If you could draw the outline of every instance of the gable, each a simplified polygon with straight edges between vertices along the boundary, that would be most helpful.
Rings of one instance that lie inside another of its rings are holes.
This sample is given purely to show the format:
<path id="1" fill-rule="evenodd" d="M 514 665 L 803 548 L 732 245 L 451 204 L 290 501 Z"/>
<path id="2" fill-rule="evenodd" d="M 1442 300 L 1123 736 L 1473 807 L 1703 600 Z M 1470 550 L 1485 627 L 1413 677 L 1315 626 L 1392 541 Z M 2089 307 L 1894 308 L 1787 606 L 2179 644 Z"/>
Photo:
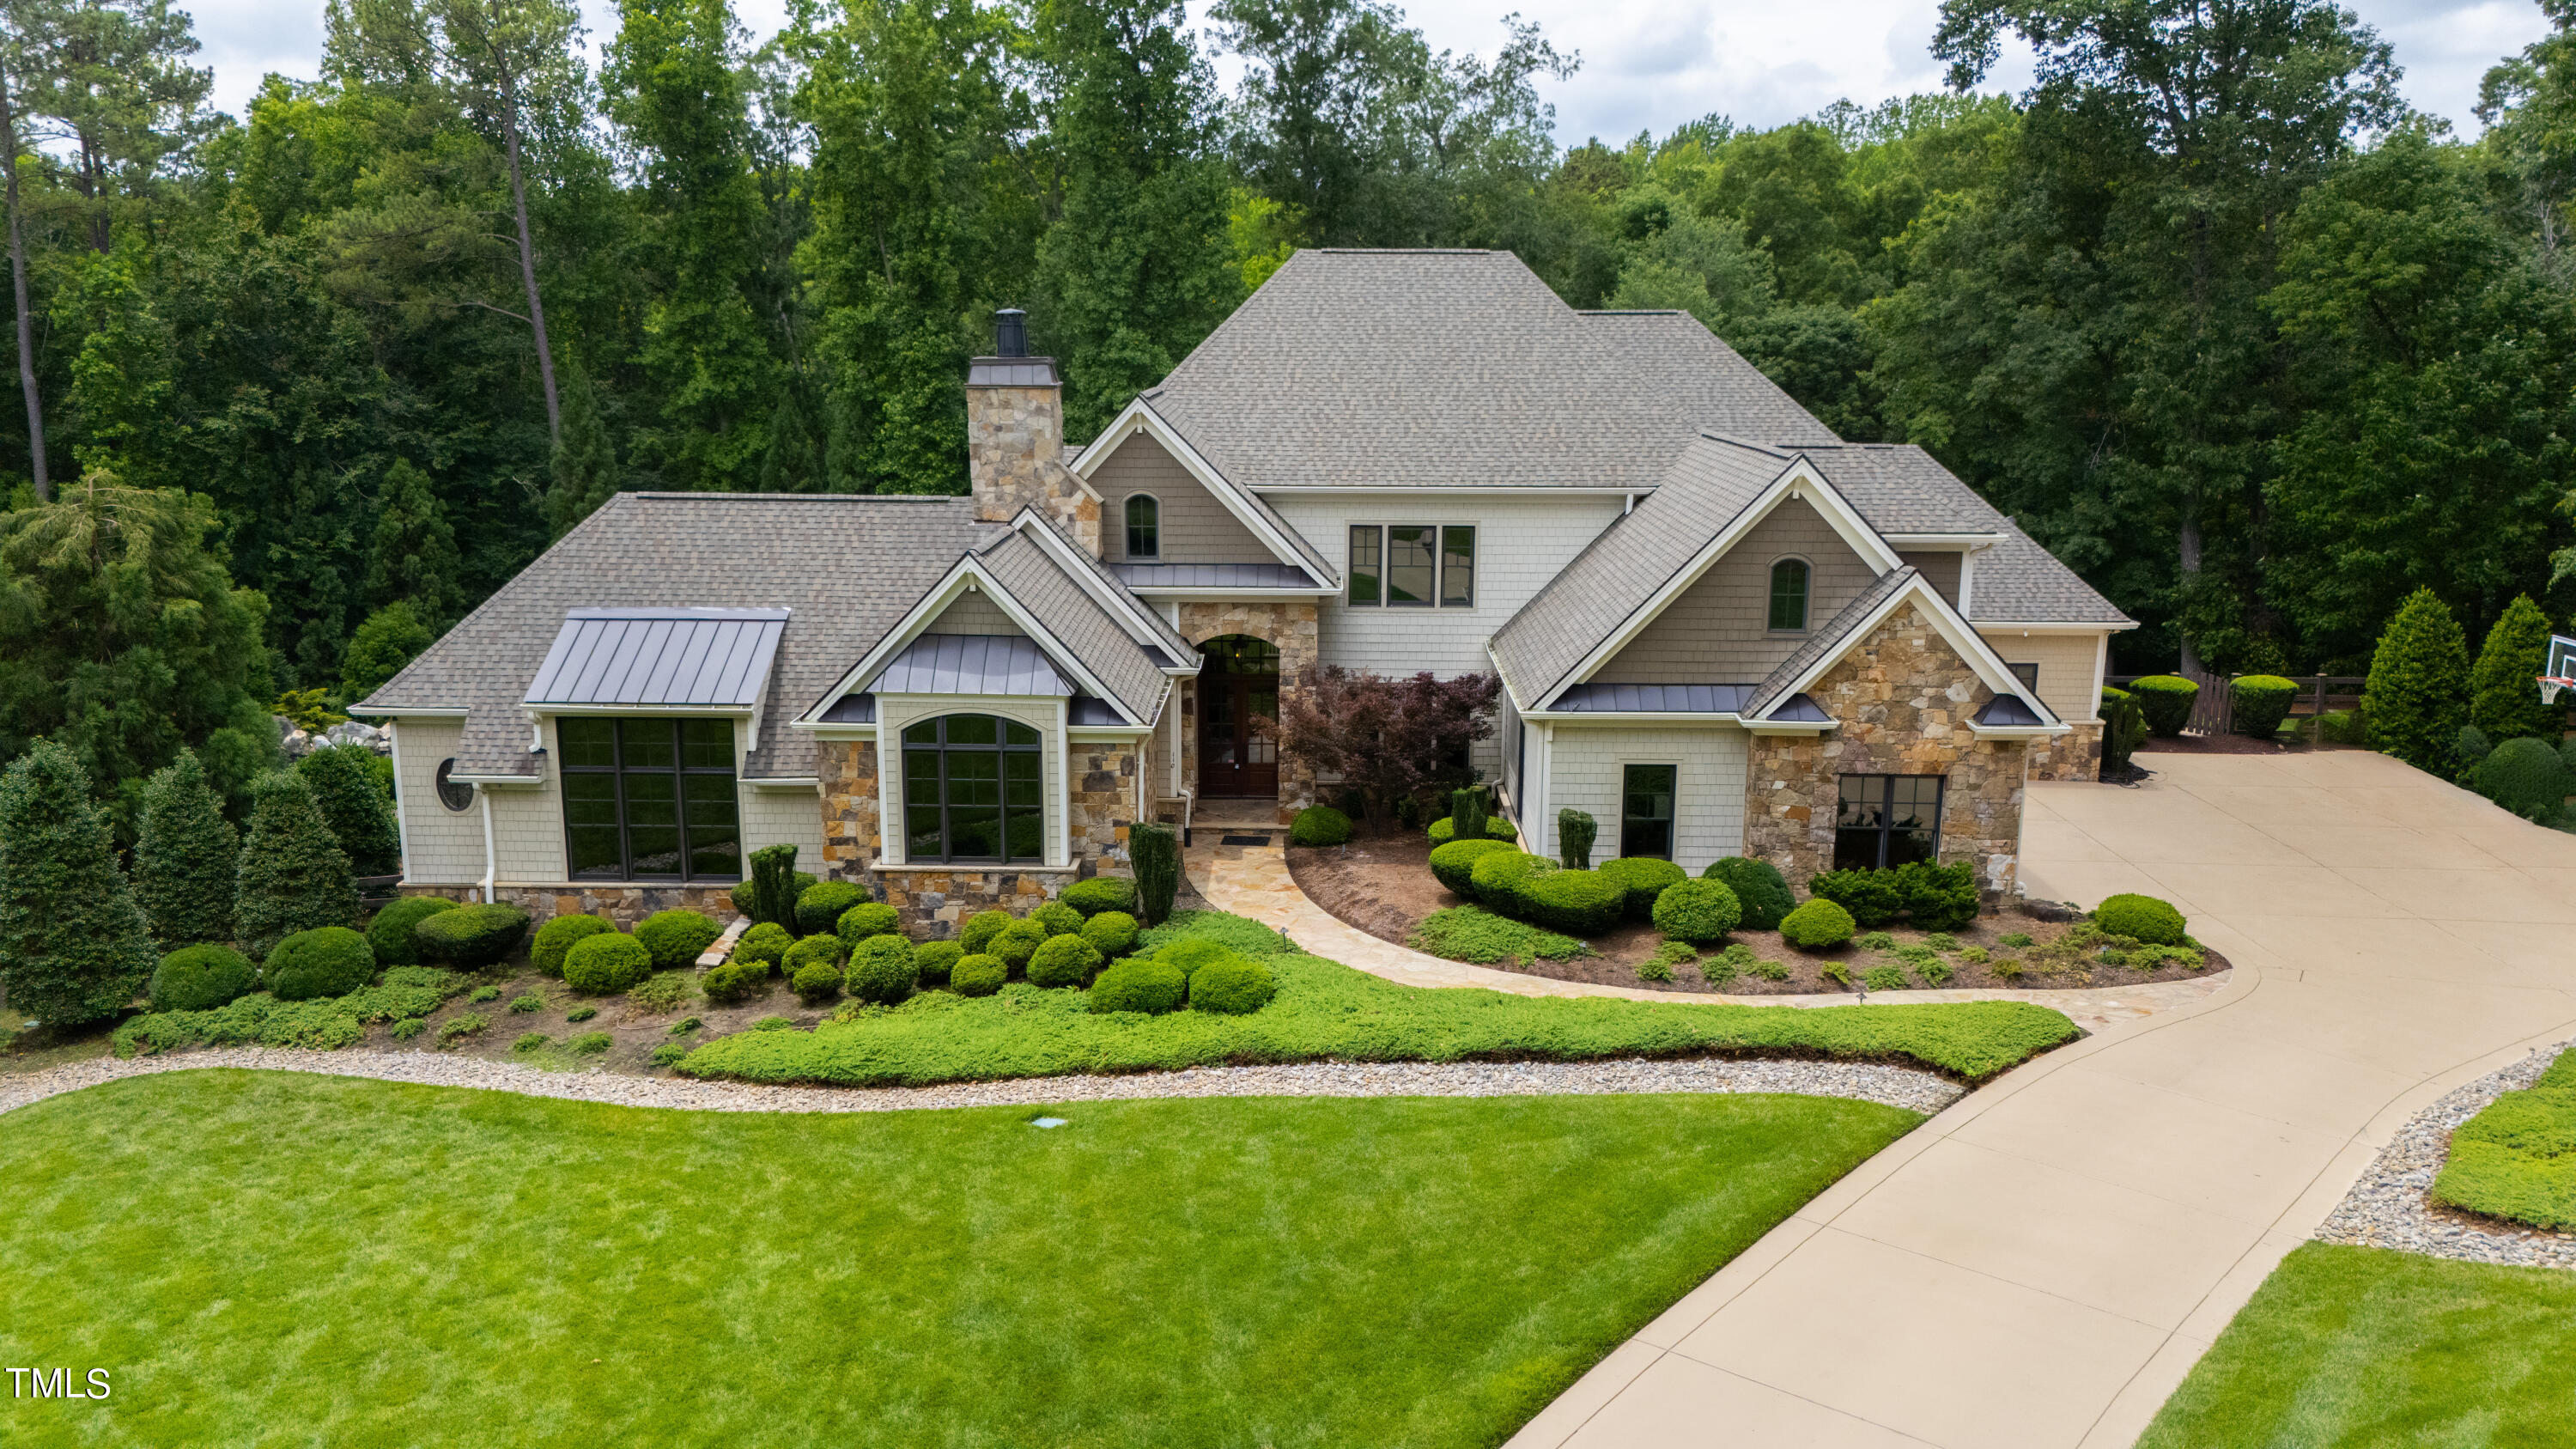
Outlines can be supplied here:
<path id="1" fill-rule="evenodd" d="M 1901 552 L 1899 556 L 1903 563 L 1918 570 L 1948 604 L 1956 608 L 1961 603 L 1959 590 L 1964 555 L 1956 550 L 1933 550 L 1914 552 Z"/>
<path id="2" fill-rule="evenodd" d="M 1155 562 L 1190 563 L 1276 564 L 1280 558 L 1146 430 L 1133 432 L 1091 472 L 1088 482 L 1103 498 L 1103 561 L 1111 563 L 1127 562 L 1125 518 L 1127 499 L 1141 493 L 1156 497 L 1161 509 L 1161 550 Z"/>
<path id="3" fill-rule="evenodd" d="M 1996 694 L 1934 624 L 1921 603 L 1909 601 L 1848 647 L 1804 692 L 1841 725 L 1845 738 L 1866 740 L 1892 709 L 1912 712 L 1923 738 L 1949 737 L 1964 747 L 1973 737 L 1969 720 Z"/>
<path id="4" fill-rule="evenodd" d="M 961 593 L 922 632 L 949 635 L 984 636 L 1023 636 L 1026 632 L 989 596 L 978 589 Z"/>
<path id="5" fill-rule="evenodd" d="M 1752 683 L 1765 678 L 1879 576 L 1878 569 L 1858 555 L 1808 499 L 1790 497 L 1762 519 L 1614 655 L 1588 676 L 1590 683 Z M 1774 562 L 1793 555 L 1810 563 L 1808 631 L 1776 633 L 1768 629 L 1770 573 Z"/>

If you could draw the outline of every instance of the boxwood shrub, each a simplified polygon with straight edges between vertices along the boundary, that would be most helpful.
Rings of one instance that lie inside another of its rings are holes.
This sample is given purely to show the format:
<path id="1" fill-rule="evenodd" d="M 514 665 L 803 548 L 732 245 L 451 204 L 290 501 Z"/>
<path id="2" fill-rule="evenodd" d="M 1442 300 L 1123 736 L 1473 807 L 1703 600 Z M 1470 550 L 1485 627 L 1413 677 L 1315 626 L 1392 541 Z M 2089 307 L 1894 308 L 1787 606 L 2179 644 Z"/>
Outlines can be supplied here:
<path id="1" fill-rule="evenodd" d="M 1979 892 L 1973 866 L 1964 861 L 1946 865 L 1917 861 L 1901 867 L 1893 872 L 1900 902 L 1914 927 L 1926 931 L 1952 931 L 1973 923 L 1979 911 Z"/>
<path id="2" fill-rule="evenodd" d="M 1554 860 L 1518 850 L 1507 850 L 1486 855 L 1476 861 L 1470 872 L 1471 887 L 1475 897 L 1489 908 L 1509 914 L 1518 914 L 1522 909 L 1522 888 L 1531 877 L 1560 869 Z"/>
<path id="3" fill-rule="evenodd" d="M 832 932 L 845 912 L 859 904 L 870 900 L 869 893 L 859 885 L 838 881 L 826 881 L 804 888 L 796 898 L 795 925 L 801 936 Z"/>
<path id="4" fill-rule="evenodd" d="M 2162 899 L 2135 893 L 2123 893 L 2104 898 L 2094 913 L 2095 924 L 2107 934 L 2129 937 L 2145 943 L 2159 945 L 2182 945 L 2186 936 L 2187 920 L 2178 909 Z"/>
<path id="5" fill-rule="evenodd" d="M 1485 838 L 1508 843 L 1519 840 L 1518 831 L 1509 820 L 1499 816 L 1488 816 L 1485 825 Z M 1455 837 L 1454 821 L 1446 816 L 1431 823 L 1427 834 L 1435 847 L 1453 841 Z"/>
<path id="6" fill-rule="evenodd" d="M 2560 751 L 2540 739 L 2525 737 L 2506 740 L 2479 762 L 2470 776 L 2473 787 L 2501 807 L 2530 821 L 2548 824 L 2562 812 L 2566 796 L 2571 793 L 2571 781 Z"/>
<path id="7" fill-rule="evenodd" d="M 1698 944 L 1711 944 L 1736 928 L 1742 917 L 1741 902 L 1723 881 L 1703 878 L 1678 882 L 1663 890 L 1652 911 L 1653 924 L 1668 938 Z"/>
<path id="8" fill-rule="evenodd" d="M 1183 1004 L 1187 982 L 1180 968 L 1156 958 L 1129 958 L 1103 971 L 1090 988 L 1087 1007 L 1094 1013 L 1125 1011 L 1164 1015 Z"/>
<path id="9" fill-rule="evenodd" d="M 1686 872 L 1669 861 L 1646 857 L 1623 857 L 1604 862 L 1598 872 L 1620 883 L 1626 890 L 1624 913 L 1631 920 L 1643 921 L 1651 919 L 1654 904 L 1665 889 L 1687 878 Z"/>
<path id="10" fill-rule="evenodd" d="M 1831 901 L 1843 908 L 1858 926 L 1868 930 L 1894 921 L 1904 908 L 1894 872 L 1869 869 L 1843 869 L 1816 874 L 1809 882 L 1810 897 Z"/>
<path id="11" fill-rule="evenodd" d="M 2199 691 L 2198 683 L 2176 675 L 2159 675 L 2135 679 L 2128 690 L 2141 709 L 2151 732 L 2162 738 L 2179 738 L 2187 725 Z"/>
<path id="12" fill-rule="evenodd" d="M 711 918 L 695 910 L 673 909 L 654 913 L 638 925 L 634 935 L 650 951 L 655 969 L 682 969 L 690 967 L 722 934 L 722 928 Z"/>
<path id="13" fill-rule="evenodd" d="M 1797 903 L 1780 871 L 1767 860 L 1730 855 L 1714 862 L 1703 871 L 1703 877 L 1724 881 L 1736 894 L 1743 912 L 1739 930 L 1775 930 Z"/>
<path id="14" fill-rule="evenodd" d="M 755 963 L 775 967 L 781 965 L 796 939 L 786 928 L 776 923 L 764 922 L 750 927 L 737 939 L 727 958 L 729 963 Z"/>
<path id="15" fill-rule="evenodd" d="M 963 957 L 952 967 L 949 980 L 951 987 L 958 995 L 969 997 L 992 996 L 1008 979 L 1008 966 L 998 958 L 984 954 L 971 954 Z"/>
<path id="16" fill-rule="evenodd" d="M 1093 915 L 1085 924 L 1081 937 L 1105 958 L 1123 956 L 1134 949 L 1140 928 L 1139 924 L 1130 913 L 1112 910 Z"/>
<path id="17" fill-rule="evenodd" d="M 429 916 L 456 908 L 456 902 L 442 897 L 412 896 L 393 901 L 378 910 L 366 929 L 366 936 L 380 966 L 417 965 L 421 963 L 413 943 L 412 931 L 419 921 Z"/>
<path id="18" fill-rule="evenodd" d="M 1430 853 L 1429 862 L 1434 875 L 1444 887 L 1460 897 L 1473 898 L 1472 871 L 1477 861 L 1494 853 L 1511 851 L 1512 847 L 1504 842 L 1488 840 L 1449 843 L 1437 846 Z"/>
<path id="19" fill-rule="evenodd" d="M 958 936 L 959 943 L 969 956 L 985 953 L 992 939 L 1014 923 L 1014 918 L 1005 910 L 989 909 L 972 915 L 963 923 Z"/>
<path id="20" fill-rule="evenodd" d="M 1293 845 L 1316 848 L 1337 846 L 1347 843 L 1353 836 L 1352 822 L 1346 814 L 1334 807 L 1317 805 L 1302 810 L 1294 817 L 1290 830 L 1290 840 Z"/>
<path id="21" fill-rule="evenodd" d="M 1033 952 L 1027 967 L 1027 977 L 1032 984 L 1047 988 L 1079 987 L 1087 984 L 1104 959 L 1102 954 L 1079 934 L 1051 936 Z"/>
<path id="22" fill-rule="evenodd" d="M 625 992 L 653 975 L 654 963 L 649 949 L 636 937 L 614 932 L 587 936 L 575 942 L 564 957 L 563 978 L 573 990 L 594 995 L 609 995 Z M 765 980 L 767 967 L 757 968 Z"/>
<path id="23" fill-rule="evenodd" d="M 431 914 L 414 923 L 412 939 L 414 951 L 422 961 L 464 971 L 478 971 L 504 960 L 525 940 L 531 920 L 528 913 L 513 904 L 493 903 L 462 906 L 454 910 Z"/>
<path id="24" fill-rule="evenodd" d="M 1518 887 L 1518 913 L 1542 926 L 1578 936 L 1595 936 L 1615 926 L 1624 914 L 1633 888 L 1620 878 L 1603 871 L 1557 869 L 1528 876 Z"/>
<path id="25" fill-rule="evenodd" d="M 1001 960 L 1013 971 L 1023 971 L 1037 947 L 1047 939 L 1049 934 L 1043 925 L 1032 920 L 1014 920 L 1007 928 L 992 937 L 985 947 L 985 952 Z"/>
<path id="26" fill-rule="evenodd" d="M 1251 1014 L 1269 1003 L 1277 994 L 1276 978 L 1265 965 L 1241 956 L 1230 954 L 1224 959 L 1207 963 L 1187 979 L 1187 1001 L 1193 1010 L 1233 1015 Z"/>
<path id="27" fill-rule="evenodd" d="M 843 974 L 837 967 L 825 962 L 814 962 L 801 967 L 791 980 L 791 987 L 799 998 L 810 1005 L 831 1000 L 839 994 L 843 981 Z"/>
<path id="28" fill-rule="evenodd" d="M 1136 883 L 1128 877 L 1098 876 L 1068 886 L 1060 898 L 1061 903 L 1089 919 L 1105 912 L 1123 912 L 1132 915 L 1136 904 Z"/>
<path id="29" fill-rule="evenodd" d="M 377 968 L 373 954 L 364 936 L 348 927 L 323 927 L 294 933 L 279 940 L 263 965 L 263 984 L 279 1001 L 295 1001 L 343 996 L 369 983 Z"/>
<path id="30" fill-rule="evenodd" d="M 699 985 L 710 1001 L 727 1004 L 743 1002 L 770 990 L 772 963 L 755 959 L 730 959 L 724 963 L 708 971 Z M 595 942 L 607 938 L 591 938 Z"/>
<path id="31" fill-rule="evenodd" d="M 1083 924 L 1083 914 L 1060 901 L 1051 901 L 1032 910 L 1023 920 L 1039 925 L 1049 937 L 1079 933 Z"/>
<path id="32" fill-rule="evenodd" d="M 905 1000 L 915 989 L 919 974 L 911 943 L 899 935 L 877 935 L 863 941 L 852 951 L 843 986 L 852 996 L 872 1003 L 891 1004 Z"/>
<path id="33" fill-rule="evenodd" d="M 2271 675 L 2246 675 L 2233 680 L 2229 685 L 2231 721 L 2235 732 L 2261 739 L 2272 739 L 2286 719 L 2299 691 L 2299 686 L 2289 679 Z"/>
<path id="34" fill-rule="evenodd" d="M 1804 950 L 1819 951 L 1841 946 L 1851 940 L 1855 927 L 1854 916 L 1840 904 L 1828 898 L 1818 897 L 1807 902 L 1790 912 L 1780 925 L 1781 936 L 1790 944 Z"/>
<path id="35" fill-rule="evenodd" d="M 918 983 L 924 987 L 944 986 L 949 983 L 953 970 L 964 955 L 963 948 L 953 941 L 935 941 L 916 946 L 913 953 Z"/>
<path id="36" fill-rule="evenodd" d="M 562 977 L 566 953 L 580 940 L 589 936 L 616 931 L 615 923 L 595 914 L 566 914 L 551 919 L 536 931 L 531 949 L 531 964 L 539 973 L 554 977 Z"/>
<path id="37" fill-rule="evenodd" d="M 836 934 L 816 933 L 801 938 L 788 948 L 780 962 L 781 973 L 792 983 L 798 973 L 816 963 L 838 966 L 843 956 L 843 942 Z"/>
<path id="38" fill-rule="evenodd" d="M 218 1008 L 250 992 L 257 983 L 257 971 L 246 956 L 226 944 L 203 944 L 181 948 L 162 957 L 151 978 L 149 994 L 154 1011 L 200 1011 Z"/>
<path id="39" fill-rule="evenodd" d="M 900 917 L 895 907 L 881 902 L 863 901 L 853 905 L 836 917 L 833 924 L 819 929 L 836 931 L 841 940 L 853 948 L 870 937 L 886 934 L 900 934 Z"/>

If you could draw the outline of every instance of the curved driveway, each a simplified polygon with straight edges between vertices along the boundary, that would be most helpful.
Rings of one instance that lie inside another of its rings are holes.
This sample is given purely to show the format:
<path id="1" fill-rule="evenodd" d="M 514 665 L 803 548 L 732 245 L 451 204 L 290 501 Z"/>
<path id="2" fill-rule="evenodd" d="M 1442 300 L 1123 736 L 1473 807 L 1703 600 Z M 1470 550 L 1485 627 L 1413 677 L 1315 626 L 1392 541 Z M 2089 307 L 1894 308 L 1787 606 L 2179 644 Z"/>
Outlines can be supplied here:
<path id="1" fill-rule="evenodd" d="M 2240 969 L 2228 989 L 2191 1008 L 2112 1028 L 1974 1093 L 1810 1203 L 1604 1361 L 1515 1437 L 1512 1449 L 1647 1449 L 1651 1446 L 1936 1446 L 2007 1449 L 2128 1445 L 2269 1270 L 2325 1217 L 2400 1123 L 2448 1089 L 2576 1031 L 2576 837 L 2522 823 L 2474 796 L 2379 755 L 2336 751 L 2282 756 L 2151 755 L 2158 777 L 2136 790 L 2074 783 L 2033 785 L 2027 806 L 2024 877 L 2033 895 L 2088 904 L 2129 889 L 2171 898 Z"/>

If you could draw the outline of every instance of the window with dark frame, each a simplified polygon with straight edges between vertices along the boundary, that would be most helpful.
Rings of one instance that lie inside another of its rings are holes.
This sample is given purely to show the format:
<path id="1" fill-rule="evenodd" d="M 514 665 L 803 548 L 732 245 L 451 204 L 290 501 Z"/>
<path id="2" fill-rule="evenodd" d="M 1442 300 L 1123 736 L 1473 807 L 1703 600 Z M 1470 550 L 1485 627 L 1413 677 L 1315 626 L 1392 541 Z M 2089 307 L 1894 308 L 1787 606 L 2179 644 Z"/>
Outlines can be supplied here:
<path id="1" fill-rule="evenodd" d="M 740 880 L 742 871 L 740 814 L 735 775 L 734 724 L 730 718 L 577 718 L 557 719 L 569 877 L 578 880 Z"/>
<path id="2" fill-rule="evenodd" d="M 1352 606 L 1374 606 L 1381 603 L 1382 547 L 1382 529 L 1377 525 L 1351 526 L 1350 543 L 1348 601 Z"/>
<path id="3" fill-rule="evenodd" d="M 1436 556 L 1436 529 L 1428 526 L 1389 525 L 1386 531 L 1386 595 L 1389 606 L 1430 606 L 1435 602 Z"/>
<path id="4" fill-rule="evenodd" d="M 1807 628 L 1810 567 L 1804 560 L 1792 558 L 1776 561 L 1771 570 L 1768 628 L 1775 631 L 1803 631 Z"/>
<path id="5" fill-rule="evenodd" d="M 1159 500 L 1151 495 L 1138 494 L 1129 496 L 1125 504 L 1126 554 L 1129 559 L 1153 559 L 1159 557 Z"/>
<path id="6" fill-rule="evenodd" d="M 2035 661 L 2024 663 L 2008 663 L 2007 667 L 2025 689 L 2036 691 L 2038 687 L 2039 665 Z"/>
<path id="7" fill-rule="evenodd" d="M 1044 856 L 1043 777 L 1040 733 L 1033 727 L 987 715 L 955 714 L 917 722 L 902 731 L 906 862 L 1040 862 Z"/>
<path id="8" fill-rule="evenodd" d="M 1352 525 L 1350 531 L 1347 603 L 1353 606 L 1468 607 L 1474 606 L 1476 529 L 1468 525 Z"/>
<path id="9" fill-rule="evenodd" d="M 1840 775 L 1833 869 L 1879 869 L 1938 859 L 1941 811 L 1946 777 L 1895 775 Z"/>
<path id="10" fill-rule="evenodd" d="M 1443 607 L 1472 607 L 1474 599 L 1475 527 L 1451 525 L 1442 527 L 1442 544 L 1440 602 Z"/>
<path id="11" fill-rule="evenodd" d="M 436 793 L 443 807 L 452 812 L 461 813 L 471 808 L 475 800 L 475 792 L 472 785 L 451 779 L 456 760 L 451 757 L 442 760 L 435 770 L 434 781 Z"/>
<path id="12" fill-rule="evenodd" d="M 1628 764 L 1623 769 L 1620 856 L 1670 859 L 1672 854 L 1677 765 Z"/>

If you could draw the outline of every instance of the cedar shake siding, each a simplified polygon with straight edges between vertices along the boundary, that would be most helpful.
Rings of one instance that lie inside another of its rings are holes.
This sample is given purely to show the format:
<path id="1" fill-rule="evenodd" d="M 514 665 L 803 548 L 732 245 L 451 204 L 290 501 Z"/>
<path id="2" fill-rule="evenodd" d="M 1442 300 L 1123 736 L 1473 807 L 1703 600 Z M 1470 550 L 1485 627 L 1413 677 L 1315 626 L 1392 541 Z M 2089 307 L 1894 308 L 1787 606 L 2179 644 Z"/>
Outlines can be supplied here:
<path id="1" fill-rule="evenodd" d="M 1783 501 L 1591 677 L 1591 681 L 1607 683 L 1748 683 L 1762 680 L 1877 577 L 1876 571 L 1855 553 L 1811 503 L 1795 498 Z M 1774 563 L 1785 557 L 1803 558 L 1811 565 L 1806 631 L 1776 632 L 1767 629 L 1771 573 Z"/>
<path id="2" fill-rule="evenodd" d="M 1128 498 L 1140 493 L 1154 496 L 1160 504 L 1160 549 L 1153 562 L 1276 564 L 1280 559 L 1152 437 L 1140 431 L 1128 437 L 1093 472 L 1089 481 L 1103 500 L 1103 560 L 1112 563 L 1127 562 L 1126 505 Z"/>

